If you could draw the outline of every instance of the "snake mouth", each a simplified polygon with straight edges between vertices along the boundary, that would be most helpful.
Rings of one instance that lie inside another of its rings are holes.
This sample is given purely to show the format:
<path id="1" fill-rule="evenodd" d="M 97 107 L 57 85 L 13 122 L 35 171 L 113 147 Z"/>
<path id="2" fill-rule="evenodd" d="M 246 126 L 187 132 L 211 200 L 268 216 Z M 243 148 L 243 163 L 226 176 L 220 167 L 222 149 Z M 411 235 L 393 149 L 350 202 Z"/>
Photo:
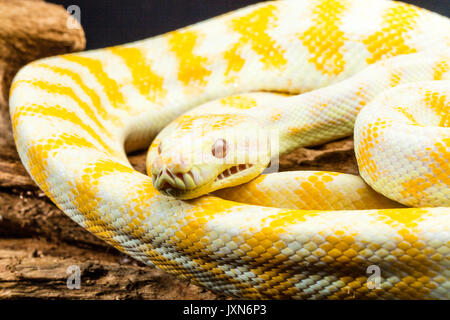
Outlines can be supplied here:
<path id="1" fill-rule="evenodd" d="M 155 188 L 165 195 L 173 197 L 178 197 L 187 194 L 201 186 L 201 176 L 198 170 L 191 170 L 185 173 L 174 173 L 169 169 L 167 168 L 162 170 L 157 174 L 152 174 L 152 181 Z M 236 174 L 244 171 L 253 167 L 253 164 L 239 164 L 229 168 L 220 173 L 212 182 L 217 182 Z"/>
<path id="2" fill-rule="evenodd" d="M 235 174 L 246 170 L 252 167 L 254 165 L 252 164 L 242 164 L 231 167 L 225 170 L 220 174 L 217 177 L 215 181 L 219 181 L 229 177 Z"/>
<path id="3" fill-rule="evenodd" d="M 170 169 L 166 169 L 162 170 L 157 174 L 152 174 L 152 181 L 155 188 L 159 190 L 163 194 L 176 197 L 186 192 L 187 190 L 195 188 L 199 179 L 199 177 L 191 171 L 184 173 L 173 173 Z"/>

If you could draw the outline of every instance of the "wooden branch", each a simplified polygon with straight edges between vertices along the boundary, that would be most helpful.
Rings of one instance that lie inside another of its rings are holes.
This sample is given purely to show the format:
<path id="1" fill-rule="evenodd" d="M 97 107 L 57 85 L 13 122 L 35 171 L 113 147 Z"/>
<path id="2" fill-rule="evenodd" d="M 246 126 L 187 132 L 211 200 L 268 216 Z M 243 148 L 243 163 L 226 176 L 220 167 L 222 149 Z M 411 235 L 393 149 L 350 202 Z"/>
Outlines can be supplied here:
<path id="1" fill-rule="evenodd" d="M 141 265 L 123 255 L 112 255 L 106 252 L 89 250 L 61 243 L 51 243 L 41 239 L 0 239 L 0 299 L 44 298 L 49 299 L 214 299 L 223 298 L 185 281 L 179 280 L 161 271 Z M 75 286 L 76 282 L 69 277 L 75 274 L 71 268 L 80 268 L 80 284 L 79 289 Z"/>
<path id="2" fill-rule="evenodd" d="M 0 0 L 0 70 L 2 70 L 2 76 L 0 81 L 1 87 L 2 99 L 0 103 L 5 103 L 7 99 L 9 87 L 13 76 L 19 68 L 29 62 L 39 58 L 64 53 L 82 50 L 85 46 L 85 39 L 83 30 L 81 26 L 68 28 L 68 20 L 70 16 L 62 6 L 47 3 L 40 1 L 20 1 Z"/>
<path id="3" fill-rule="evenodd" d="M 280 170 L 318 170 L 333 171 L 358 175 L 359 172 L 355 155 L 354 150 L 353 138 L 347 138 L 340 140 L 331 142 L 317 147 L 301 148 L 290 154 L 280 159 Z"/>
<path id="4" fill-rule="evenodd" d="M 6 0 L 0 0 L 0 133 L 0 147 L 7 146 L 12 149 L 12 136 L 8 111 L 8 102 L 9 88 L 12 80 L 19 68 L 31 61 L 44 57 L 76 51 L 84 49 L 86 43 L 82 26 L 68 28 L 67 22 L 70 16 L 62 6 L 46 3 L 42 1 Z"/>

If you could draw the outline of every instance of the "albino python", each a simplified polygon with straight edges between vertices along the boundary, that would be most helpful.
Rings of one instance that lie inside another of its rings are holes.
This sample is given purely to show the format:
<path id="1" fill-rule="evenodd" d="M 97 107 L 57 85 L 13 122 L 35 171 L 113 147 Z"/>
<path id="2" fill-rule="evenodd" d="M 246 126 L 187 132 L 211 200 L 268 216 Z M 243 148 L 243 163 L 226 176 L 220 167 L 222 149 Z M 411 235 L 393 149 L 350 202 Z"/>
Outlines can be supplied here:
<path id="1" fill-rule="evenodd" d="M 10 110 L 16 143 L 23 165 L 47 196 L 78 224 L 138 260 L 227 295 L 245 298 L 345 299 L 350 298 L 450 299 L 450 166 L 450 19 L 408 4 L 382 0 L 291 0 L 259 3 L 158 37 L 114 47 L 42 59 L 26 66 L 16 75 L 11 89 Z M 274 157 L 272 145 L 277 146 L 281 156 L 299 147 L 315 145 L 351 135 L 354 131 L 355 149 L 361 177 L 329 172 L 290 172 L 259 175 Z M 147 163 L 148 176 L 133 170 L 125 153 L 146 147 L 152 142 Z M 255 137 L 268 143 L 254 144 Z"/>

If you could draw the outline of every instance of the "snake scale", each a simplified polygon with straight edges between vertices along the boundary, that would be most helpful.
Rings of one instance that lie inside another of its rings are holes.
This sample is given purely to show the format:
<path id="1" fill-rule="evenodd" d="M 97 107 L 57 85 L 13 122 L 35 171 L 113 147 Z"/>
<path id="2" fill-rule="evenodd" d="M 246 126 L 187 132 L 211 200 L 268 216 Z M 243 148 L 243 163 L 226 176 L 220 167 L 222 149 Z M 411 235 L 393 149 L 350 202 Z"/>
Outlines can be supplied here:
<path id="1" fill-rule="evenodd" d="M 253 299 L 282 298 L 313 299 L 428 299 L 450 299 L 450 164 L 450 22 L 448 18 L 408 4 L 385 0 L 284 0 L 259 3 L 164 35 L 124 45 L 43 59 L 27 64 L 14 78 L 10 96 L 10 111 L 16 144 L 23 164 L 46 195 L 78 224 L 125 253 L 150 266 L 154 266 L 205 287 L 230 296 Z M 332 172 L 287 172 L 259 175 L 274 156 L 263 146 L 255 149 L 250 140 L 256 135 L 266 142 L 275 133 L 280 156 L 300 147 L 315 145 L 354 134 L 360 177 Z M 148 176 L 133 170 L 125 153 L 150 146 L 147 164 Z M 251 151 L 259 157 L 253 162 L 245 160 Z M 371 278 L 371 268 L 379 269 L 378 279 Z M 203 156 L 202 161 L 192 160 L 197 155 Z"/>

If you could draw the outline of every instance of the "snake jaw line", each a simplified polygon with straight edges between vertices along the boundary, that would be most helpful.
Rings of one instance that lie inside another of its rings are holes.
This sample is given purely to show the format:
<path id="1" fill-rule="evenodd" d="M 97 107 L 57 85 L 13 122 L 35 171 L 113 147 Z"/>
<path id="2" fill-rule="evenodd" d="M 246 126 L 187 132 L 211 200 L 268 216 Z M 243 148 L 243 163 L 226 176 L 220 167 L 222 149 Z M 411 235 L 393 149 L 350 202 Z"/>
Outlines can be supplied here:
<path id="1" fill-rule="evenodd" d="M 216 181 L 225 179 L 226 178 L 233 175 L 246 170 L 254 166 L 252 165 L 254 164 L 240 164 L 231 167 L 225 170 L 217 176 Z"/>
<path id="2" fill-rule="evenodd" d="M 197 193 L 194 189 L 201 187 L 203 190 L 208 184 L 213 190 L 220 188 L 217 184 L 223 185 L 223 180 L 244 172 L 253 167 L 253 164 L 238 164 L 230 167 L 224 170 L 211 181 L 201 186 L 198 185 L 199 179 L 198 170 L 192 169 L 185 173 L 180 173 L 182 172 L 175 173 L 168 168 L 161 169 L 158 174 L 152 174 L 152 180 L 154 187 L 162 193 L 169 196 L 178 198 L 182 197 L 184 198 L 188 197 L 188 194 Z M 196 171 L 196 174 L 192 173 Z"/>

